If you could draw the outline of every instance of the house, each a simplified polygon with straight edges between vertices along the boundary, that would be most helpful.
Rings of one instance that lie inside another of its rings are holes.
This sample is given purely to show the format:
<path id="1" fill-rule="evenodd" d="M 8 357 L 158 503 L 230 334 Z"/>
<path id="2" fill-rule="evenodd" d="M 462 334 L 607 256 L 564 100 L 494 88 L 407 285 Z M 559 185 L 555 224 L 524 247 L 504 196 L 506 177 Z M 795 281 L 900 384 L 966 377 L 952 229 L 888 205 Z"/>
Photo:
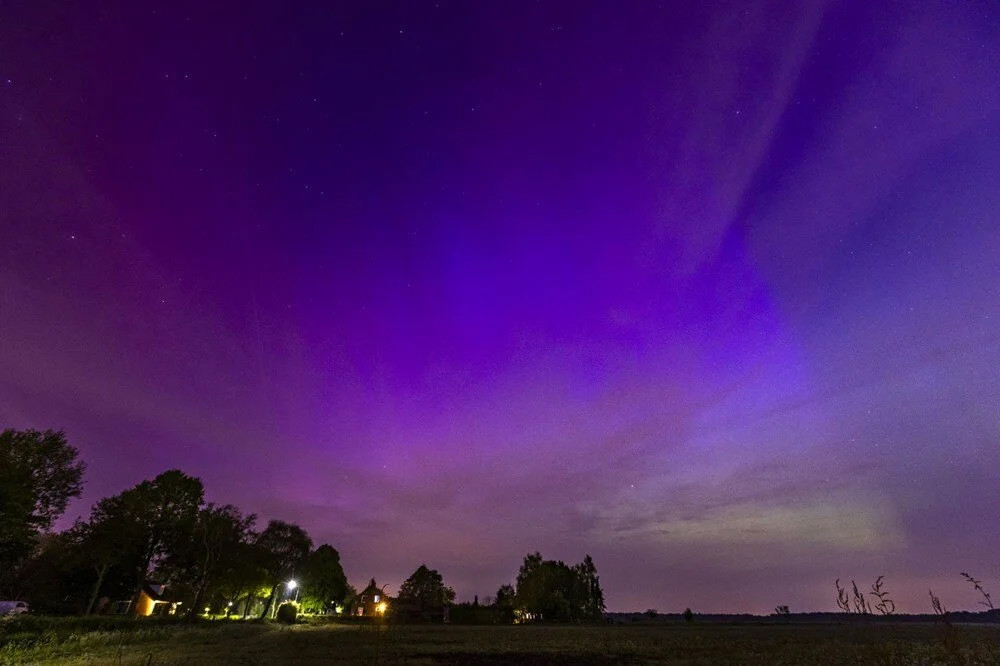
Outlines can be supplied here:
<path id="1" fill-rule="evenodd" d="M 166 584 L 147 583 L 143 586 L 136 603 L 136 615 L 144 617 L 173 615 L 178 612 L 181 602 L 173 599 L 166 592 Z M 131 606 L 131 601 L 120 601 L 115 604 L 114 613 L 119 614 L 127 614 Z"/>
<path id="2" fill-rule="evenodd" d="M 137 602 L 137 614 L 141 616 L 162 615 L 172 615 L 176 613 L 181 603 L 166 595 L 166 585 L 152 583 L 144 585 Z"/>
<path id="3" fill-rule="evenodd" d="M 378 617 L 386 615 L 388 610 L 389 600 L 382 589 L 378 587 L 374 578 L 372 578 L 369 584 L 356 598 L 351 608 L 350 615 L 358 617 Z"/>

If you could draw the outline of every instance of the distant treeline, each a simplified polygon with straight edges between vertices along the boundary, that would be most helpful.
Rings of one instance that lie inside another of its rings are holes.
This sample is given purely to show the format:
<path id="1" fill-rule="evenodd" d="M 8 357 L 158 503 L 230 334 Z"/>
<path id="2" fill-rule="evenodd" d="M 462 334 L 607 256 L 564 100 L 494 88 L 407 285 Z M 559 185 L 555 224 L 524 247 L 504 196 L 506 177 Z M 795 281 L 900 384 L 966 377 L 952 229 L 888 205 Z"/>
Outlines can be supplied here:
<path id="1" fill-rule="evenodd" d="M 136 610 L 139 596 L 151 581 L 167 585 L 172 608 L 181 608 L 188 617 L 207 612 L 244 617 L 271 617 L 280 601 L 293 595 L 306 613 L 346 613 L 358 593 L 348 584 L 337 549 L 327 543 L 316 547 L 306 531 L 293 523 L 273 519 L 259 530 L 256 517 L 230 504 L 205 503 L 202 480 L 172 469 L 95 503 L 88 518 L 61 532 L 51 532 L 53 524 L 65 511 L 69 500 L 81 494 L 85 466 L 63 432 L 7 429 L 0 433 L 0 598 L 27 600 L 34 612 L 57 614 L 86 614 Z M 460 618 L 468 607 L 474 621 L 599 620 L 606 608 L 595 565 L 588 555 L 577 566 L 545 559 L 538 553 L 526 555 L 514 585 L 502 585 L 494 597 L 454 607 Z M 454 605 L 454 594 L 437 571 L 422 565 L 403 583 L 393 605 L 413 611 L 418 618 L 430 609 Z"/>
<path id="2" fill-rule="evenodd" d="M 746 614 L 695 613 L 689 618 L 683 613 L 663 613 L 646 611 L 644 612 L 609 612 L 604 614 L 608 621 L 614 623 L 679 623 L 692 622 L 722 624 L 756 624 L 807 623 L 830 624 L 850 622 L 895 623 L 937 623 L 941 621 L 941 616 L 937 614 L 895 614 L 890 616 L 876 615 L 859 616 L 842 612 L 816 612 L 760 615 Z M 986 610 L 981 612 L 961 611 L 947 613 L 951 622 L 959 623 L 1000 623 L 1000 610 Z"/>

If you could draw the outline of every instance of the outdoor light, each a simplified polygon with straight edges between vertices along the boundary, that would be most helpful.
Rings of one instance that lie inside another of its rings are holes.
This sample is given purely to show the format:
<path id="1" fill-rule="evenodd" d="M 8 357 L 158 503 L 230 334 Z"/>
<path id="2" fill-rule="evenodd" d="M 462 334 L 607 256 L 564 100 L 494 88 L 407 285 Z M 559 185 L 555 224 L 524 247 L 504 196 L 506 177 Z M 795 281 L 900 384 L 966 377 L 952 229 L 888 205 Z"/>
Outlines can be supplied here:
<path id="1" fill-rule="evenodd" d="M 378 604 L 376 608 L 378 613 L 380 614 L 384 614 L 387 606 L 385 602 L 383 602 Z"/>
<path id="2" fill-rule="evenodd" d="M 293 590 L 295 590 L 295 596 L 294 601 L 298 603 L 298 582 L 294 579 L 290 579 L 286 584 L 289 594 Z"/>

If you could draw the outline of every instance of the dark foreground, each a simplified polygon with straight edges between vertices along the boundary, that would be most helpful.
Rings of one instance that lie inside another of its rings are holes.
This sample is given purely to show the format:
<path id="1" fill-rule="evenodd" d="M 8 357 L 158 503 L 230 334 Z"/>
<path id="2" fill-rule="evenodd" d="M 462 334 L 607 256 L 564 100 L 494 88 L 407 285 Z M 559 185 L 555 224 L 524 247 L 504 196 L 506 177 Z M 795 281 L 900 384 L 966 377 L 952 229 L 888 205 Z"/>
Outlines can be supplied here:
<path id="1" fill-rule="evenodd" d="M 379 664 L 610 664 L 629 663 L 726 664 L 1000 664 L 1000 626 L 882 625 L 707 625 L 495 626 L 388 626 L 378 628 L 338 624 L 303 624 L 292 626 L 221 621 L 194 626 L 148 622 L 129 625 L 60 628 L 55 625 L 38 631 L 0 634 L 0 663 L 33 664 L 309 664 L 334 663 Z"/>

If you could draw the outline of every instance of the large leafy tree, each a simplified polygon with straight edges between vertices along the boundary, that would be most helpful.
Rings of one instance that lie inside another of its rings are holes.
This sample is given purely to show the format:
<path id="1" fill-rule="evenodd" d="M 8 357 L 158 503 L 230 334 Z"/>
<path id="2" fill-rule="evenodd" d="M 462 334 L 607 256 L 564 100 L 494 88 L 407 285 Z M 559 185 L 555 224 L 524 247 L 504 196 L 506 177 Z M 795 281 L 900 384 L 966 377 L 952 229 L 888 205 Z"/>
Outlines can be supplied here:
<path id="1" fill-rule="evenodd" d="M 588 553 L 581 563 L 573 567 L 576 588 L 573 595 L 576 606 L 575 610 L 579 613 L 580 619 L 587 619 L 596 620 L 601 618 L 606 608 L 603 593 L 594 563 L 591 557 Z"/>
<path id="2" fill-rule="evenodd" d="M 78 451 L 68 444 L 64 432 L 49 430 L 43 431 L 6 429 L 0 435 L 0 573 L 0 587 L 5 583 L 2 578 L 13 573 L 16 567 L 35 547 L 39 536 L 50 528 L 54 520 L 64 512 L 70 499 L 80 495 L 85 464 L 78 460 Z"/>
<path id="3" fill-rule="evenodd" d="M 516 595 L 514 587 L 508 584 L 504 584 L 498 589 L 494 603 L 496 609 L 498 614 L 498 620 L 505 623 L 510 623 L 514 621 L 515 617 Z"/>
<path id="4" fill-rule="evenodd" d="M 255 543 L 261 554 L 263 566 L 267 573 L 271 589 L 261 617 L 265 619 L 276 605 L 275 600 L 280 586 L 293 577 L 312 549 L 312 541 L 306 532 L 297 525 L 273 519 L 256 538 Z"/>
<path id="5" fill-rule="evenodd" d="M 186 475 L 178 470 L 167 470 L 150 481 L 145 481 L 117 495 L 100 500 L 94 508 L 88 525 L 95 545 L 105 557 L 105 562 L 126 562 L 133 573 L 133 597 L 137 598 L 153 567 L 178 550 L 183 549 L 193 536 L 198 514 L 203 502 L 203 486 L 199 479 Z"/>
<path id="6" fill-rule="evenodd" d="M 442 576 L 437 570 L 431 569 L 422 564 L 402 585 L 398 595 L 399 601 L 416 605 L 422 610 L 435 608 L 452 603 L 456 597 L 453 589 L 444 585 Z"/>
<path id="7" fill-rule="evenodd" d="M 61 532 L 43 535 L 31 557 L 27 558 L 18 570 L 19 588 L 17 596 L 31 603 L 32 612 L 51 614 L 77 613 L 81 611 L 89 586 L 89 570 L 80 563 L 81 548 L 73 529 Z"/>
<path id="8" fill-rule="evenodd" d="M 245 540 L 234 547 L 231 558 L 227 558 L 227 566 L 221 571 L 217 593 L 224 601 L 236 603 L 242 600 L 242 615 L 244 619 L 248 617 L 257 599 L 267 597 L 271 591 L 270 576 L 267 567 L 271 557 L 257 545 L 259 535 L 250 531 Z M 227 613 L 237 612 L 237 608 L 227 605 Z"/>
<path id="9" fill-rule="evenodd" d="M 561 620 L 599 619 L 604 610 L 603 594 L 593 561 L 588 555 L 582 563 L 571 567 L 560 561 L 544 560 L 538 552 L 525 556 L 517 578 L 516 599 L 519 611 L 540 619 Z"/>
<path id="10" fill-rule="evenodd" d="M 518 609 L 524 612 L 532 614 L 540 614 L 545 601 L 546 591 L 546 582 L 544 573 L 543 558 L 539 552 L 526 555 L 519 570 L 515 586 L 517 605 Z"/>
<path id="11" fill-rule="evenodd" d="M 84 614 L 93 613 L 98 597 L 103 589 L 107 594 L 106 581 L 111 577 L 116 593 L 122 593 L 122 578 L 128 579 L 127 588 L 135 587 L 130 574 L 123 576 L 123 570 L 130 570 L 136 557 L 140 534 L 140 527 L 132 514 L 123 510 L 120 504 L 109 498 L 101 500 L 94 508 L 89 521 L 77 523 L 70 531 L 75 543 L 79 562 L 92 571 L 93 580 L 84 609 Z"/>
<path id="12" fill-rule="evenodd" d="M 302 566 L 303 604 L 307 611 L 318 613 L 327 611 L 333 605 L 343 604 L 348 592 L 348 584 L 337 550 L 328 544 L 323 544 L 308 556 Z"/>
<path id="13" fill-rule="evenodd" d="M 167 580 L 190 585 L 194 591 L 194 597 L 190 606 L 189 615 L 197 613 L 209 592 L 223 581 L 227 572 L 239 567 L 238 557 L 242 555 L 242 547 L 251 535 L 256 516 L 252 515 L 244 516 L 237 507 L 230 505 L 218 506 L 209 504 L 198 510 L 190 530 L 190 538 L 179 543 L 167 554 L 158 570 L 163 572 Z"/>

